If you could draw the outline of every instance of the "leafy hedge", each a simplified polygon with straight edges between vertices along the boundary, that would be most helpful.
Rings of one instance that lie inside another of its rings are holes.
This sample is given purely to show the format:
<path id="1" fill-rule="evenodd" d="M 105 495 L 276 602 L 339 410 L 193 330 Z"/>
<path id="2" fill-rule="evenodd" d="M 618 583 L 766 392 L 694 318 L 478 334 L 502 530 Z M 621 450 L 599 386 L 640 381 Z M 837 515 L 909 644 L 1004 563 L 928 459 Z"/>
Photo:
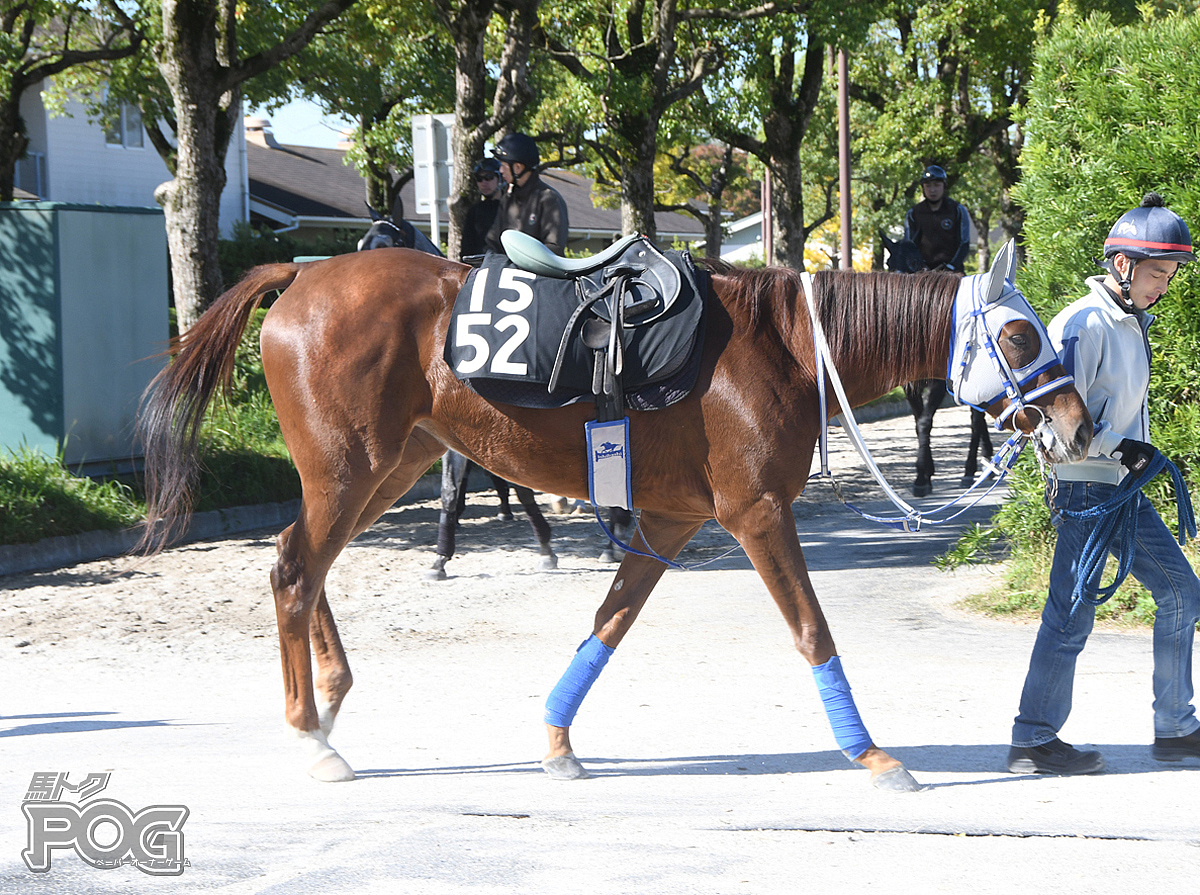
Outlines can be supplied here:
<path id="1" fill-rule="evenodd" d="M 339 229 L 307 241 L 298 240 L 288 233 L 275 233 L 267 229 L 256 229 L 246 222 L 235 222 L 232 238 L 219 241 L 219 260 L 226 289 L 237 283 L 248 270 L 259 264 L 290 261 L 297 256 L 343 254 L 356 251 L 358 242 L 365 230 Z"/>
<path id="2" fill-rule="evenodd" d="M 1200 56 L 1200 17 L 1181 15 L 1125 27 L 1114 26 L 1103 15 L 1087 19 L 1063 18 L 1040 45 L 1025 118 L 1027 138 L 1016 200 L 1027 209 L 1024 237 L 1027 259 L 1019 274 L 1019 286 L 1045 320 L 1084 292 L 1083 278 L 1101 272 L 1095 263 L 1112 223 L 1152 189 L 1163 195 L 1169 207 L 1189 222 L 1195 241 L 1200 235 Z M 1151 434 L 1154 444 L 1181 468 L 1193 493 L 1200 475 L 1200 263 L 1183 266 L 1157 308 L 1151 339 L 1154 358 L 1150 394 Z M 994 532 L 1012 543 L 1014 554 L 1006 594 L 991 608 L 1035 608 L 1043 599 L 1054 535 L 1032 458 L 1026 458 L 1006 503 L 993 522 Z M 1105 612 L 1147 620 L 1153 613 L 1146 594 L 1130 580 Z M 1165 474 L 1147 490 L 1172 530 L 1175 522 L 1174 494 Z"/>

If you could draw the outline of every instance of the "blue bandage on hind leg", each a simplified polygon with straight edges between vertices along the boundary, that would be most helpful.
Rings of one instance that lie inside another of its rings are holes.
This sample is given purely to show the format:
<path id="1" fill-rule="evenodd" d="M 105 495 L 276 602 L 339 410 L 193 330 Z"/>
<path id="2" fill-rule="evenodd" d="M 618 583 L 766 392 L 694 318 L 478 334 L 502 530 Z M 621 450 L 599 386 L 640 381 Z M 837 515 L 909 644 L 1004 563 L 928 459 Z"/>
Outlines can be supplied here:
<path id="1" fill-rule="evenodd" d="M 872 744 L 872 740 L 861 720 L 838 656 L 834 656 L 825 663 L 812 668 L 816 684 L 838 746 L 849 759 L 855 760 L 863 755 Z"/>
<path id="2" fill-rule="evenodd" d="M 570 727 L 575 715 L 587 693 L 614 652 L 614 648 L 607 646 L 593 634 L 581 644 L 568 668 L 547 699 L 545 723 L 559 727 Z"/>

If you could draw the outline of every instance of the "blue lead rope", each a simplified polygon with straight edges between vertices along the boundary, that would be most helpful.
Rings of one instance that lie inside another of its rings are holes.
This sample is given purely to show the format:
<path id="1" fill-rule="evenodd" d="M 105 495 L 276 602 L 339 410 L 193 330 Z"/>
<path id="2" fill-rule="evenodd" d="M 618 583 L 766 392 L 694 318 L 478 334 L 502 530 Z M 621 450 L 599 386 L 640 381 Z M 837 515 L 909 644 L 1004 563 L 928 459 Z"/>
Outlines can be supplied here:
<path id="1" fill-rule="evenodd" d="M 1083 511 L 1062 510 L 1063 515 L 1078 520 L 1098 520 L 1086 543 L 1081 557 L 1073 594 L 1072 616 L 1082 603 L 1098 607 L 1108 600 L 1128 575 L 1133 564 L 1137 523 L 1137 498 L 1144 486 L 1166 467 L 1171 473 L 1176 495 L 1177 517 L 1177 541 L 1182 547 L 1188 539 L 1198 536 L 1192 502 L 1182 475 L 1176 466 L 1156 449 L 1152 459 L 1140 474 L 1125 476 L 1113 497 L 1101 504 Z M 1105 587 L 1097 586 L 1110 550 L 1118 556 L 1118 568 L 1113 582 Z M 1089 593 L 1089 582 L 1097 581 L 1095 594 Z"/>

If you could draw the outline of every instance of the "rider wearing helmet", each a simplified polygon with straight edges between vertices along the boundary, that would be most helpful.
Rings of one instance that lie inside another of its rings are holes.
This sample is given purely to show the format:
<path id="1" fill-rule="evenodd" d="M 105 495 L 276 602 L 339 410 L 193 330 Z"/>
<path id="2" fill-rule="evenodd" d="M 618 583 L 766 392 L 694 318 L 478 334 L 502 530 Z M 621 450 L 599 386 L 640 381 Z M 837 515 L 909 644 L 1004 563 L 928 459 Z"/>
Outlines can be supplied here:
<path id="1" fill-rule="evenodd" d="M 483 254 L 486 250 L 486 237 L 496 217 L 499 207 L 499 200 L 504 182 L 500 175 L 501 163 L 497 158 L 484 158 L 475 165 L 473 171 L 475 184 L 480 194 L 480 200 L 469 208 L 464 222 L 461 245 L 461 254 L 464 258 Z"/>
<path id="2" fill-rule="evenodd" d="M 970 215 L 964 207 L 946 195 L 947 175 L 944 169 L 936 165 L 929 165 L 922 174 L 920 181 L 924 198 L 906 214 L 903 237 L 916 244 L 929 270 L 947 269 L 961 272 L 970 247 Z"/>
<path id="3" fill-rule="evenodd" d="M 486 240 L 488 250 L 495 252 L 503 252 L 499 234 L 505 230 L 517 229 L 540 240 L 553 252 L 560 255 L 564 254 L 568 235 L 568 217 L 566 205 L 560 194 L 540 179 L 537 169 L 540 159 L 536 142 L 525 133 L 511 133 L 500 139 L 492 154 L 500 162 L 502 175 L 508 184 L 500 199 L 500 207 Z"/>
<path id="4" fill-rule="evenodd" d="M 1047 328 L 1092 417 L 1096 428 L 1087 459 L 1056 466 L 1057 487 L 1051 508 L 1057 534 L 1049 591 L 1013 729 L 1007 768 L 1016 773 L 1083 774 L 1101 771 L 1105 762 L 1098 751 L 1081 752 L 1058 739 L 1057 733 L 1069 715 L 1075 663 L 1092 627 L 1096 607 L 1085 602 L 1073 607 L 1076 572 L 1096 520 L 1072 518 L 1061 511 L 1081 512 L 1112 499 L 1122 478 L 1145 469 L 1157 454 L 1151 444 L 1147 403 L 1151 366 L 1148 330 L 1155 317 L 1147 311 L 1163 296 L 1180 265 L 1195 260 L 1188 228 L 1157 193 L 1147 193 L 1141 205 L 1118 218 L 1105 243 L 1105 275 L 1087 279 L 1088 294 L 1064 308 Z M 1136 493 L 1136 536 L 1131 574 L 1150 591 L 1157 608 L 1153 639 L 1154 758 L 1163 762 L 1200 758 L 1200 723 L 1194 714 L 1191 663 L 1195 625 L 1200 618 L 1200 583 L 1172 534 L 1146 497 Z M 1090 593 L 1100 585 L 1089 581 Z"/>

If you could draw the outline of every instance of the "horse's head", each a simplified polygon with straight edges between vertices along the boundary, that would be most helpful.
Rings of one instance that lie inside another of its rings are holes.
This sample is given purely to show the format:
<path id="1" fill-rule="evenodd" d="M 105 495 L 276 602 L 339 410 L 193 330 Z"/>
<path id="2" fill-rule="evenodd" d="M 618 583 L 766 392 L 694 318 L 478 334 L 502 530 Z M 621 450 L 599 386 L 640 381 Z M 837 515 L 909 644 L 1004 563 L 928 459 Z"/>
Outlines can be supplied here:
<path id="1" fill-rule="evenodd" d="M 412 241 L 406 238 L 405 232 L 388 217 L 382 215 L 368 205 L 373 223 L 358 243 L 357 250 L 361 251 L 380 248 L 389 248 L 394 247 L 413 248 Z"/>
<path id="2" fill-rule="evenodd" d="M 885 234 L 880 233 L 884 247 L 888 250 L 887 270 L 895 272 L 914 273 L 928 269 L 928 267 L 915 243 L 907 238 L 892 242 Z"/>
<path id="3" fill-rule="evenodd" d="M 998 420 L 996 425 L 1014 427 L 1034 436 L 1034 442 L 1047 460 L 1056 463 L 1079 461 L 1086 455 L 1093 431 L 1092 418 L 1060 361 L 1046 328 L 1012 281 L 1016 263 L 1014 245 L 1011 241 L 998 253 L 989 273 L 963 278 L 955 303 L 953 331 L 947 376 L 957 401 L 981 408 Z"/>

